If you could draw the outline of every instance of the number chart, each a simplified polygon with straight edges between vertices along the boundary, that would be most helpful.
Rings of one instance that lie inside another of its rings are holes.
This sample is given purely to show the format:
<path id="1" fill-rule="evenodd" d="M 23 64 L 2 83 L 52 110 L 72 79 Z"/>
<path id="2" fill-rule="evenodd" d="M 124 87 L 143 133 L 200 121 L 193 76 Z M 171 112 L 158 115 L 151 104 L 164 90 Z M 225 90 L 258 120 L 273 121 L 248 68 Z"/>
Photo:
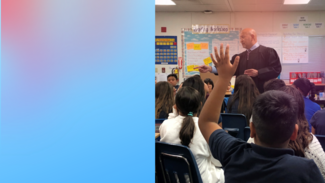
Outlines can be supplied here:
<path id="1" fill-rule="evenodd" d="M 155 64 L 161 64 L 165 65 L 172 64 L 177 64 L 178 57 L 177 56 L 177 36 L 156 36 L 155 39 Z"/>

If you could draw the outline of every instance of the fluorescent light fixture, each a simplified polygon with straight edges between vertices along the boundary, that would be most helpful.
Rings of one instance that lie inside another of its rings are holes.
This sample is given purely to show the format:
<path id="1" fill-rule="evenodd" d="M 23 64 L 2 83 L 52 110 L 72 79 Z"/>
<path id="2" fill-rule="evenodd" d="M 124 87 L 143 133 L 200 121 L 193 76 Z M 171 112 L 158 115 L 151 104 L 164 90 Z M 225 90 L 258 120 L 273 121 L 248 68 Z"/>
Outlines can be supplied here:
<path id="1" fill-rule="evenodd" d="M 155 5 L 177 5 L 171 0 L 155 0 Z"/>
<path id="2" fill-rule="evenodd" d="M 284 0 L 284 4 L 290 5 L 299 4 L 307 4 L 311 1 L 309 0 Z"/>

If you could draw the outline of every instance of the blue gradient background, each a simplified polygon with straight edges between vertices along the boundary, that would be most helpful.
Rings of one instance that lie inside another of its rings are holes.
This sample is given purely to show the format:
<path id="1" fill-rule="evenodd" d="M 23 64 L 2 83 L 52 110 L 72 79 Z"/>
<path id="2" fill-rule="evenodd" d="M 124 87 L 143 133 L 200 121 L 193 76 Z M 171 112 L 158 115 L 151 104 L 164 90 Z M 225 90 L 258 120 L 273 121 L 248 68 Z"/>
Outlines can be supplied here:
<path id="1" fill-rule="evenodd" d="M 132 0 L 115 1 L 105 0 L 1 0 L 1 99 L 0 182 L 10 183 L 15 182 L 56 182 L 154 182 L 154 127 L 153 123 L 154 113 L 154 30 L 155 7 L 153 0 L 136 1 Z"/>

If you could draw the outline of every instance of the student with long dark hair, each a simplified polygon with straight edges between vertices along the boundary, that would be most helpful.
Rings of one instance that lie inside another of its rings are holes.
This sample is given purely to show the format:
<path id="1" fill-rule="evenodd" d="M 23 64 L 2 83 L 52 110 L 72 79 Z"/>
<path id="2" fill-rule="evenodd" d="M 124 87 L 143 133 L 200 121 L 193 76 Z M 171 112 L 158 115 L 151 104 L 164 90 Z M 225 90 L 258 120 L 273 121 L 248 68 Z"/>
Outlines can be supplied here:
<path id="1" fill-rule="evenodd" d="M 289 142 L 288 147 L 294 150 L 296 156 L 305 157 L 309 159 L 313 159 L 319 169 L 321 173 L 325 180 L 325 154 L 323 150 L 321 145 L 315 136 L 311 133 L 309 131 L 308 123 L 305 116 L 304 109 L 304 101 L 303 97 L 299 91 L 295 88 L 291 86 L 285 86 L 279 89 L 279 90 L 284 92 L 294 97 L 294 98 L 298 105 L 298 116 L 297 123 L 299 128 L 298 129 L 298 134 L 296 140 L 292 141 L 291 139 Z M 254 141 L 251 137 L 247 142 L 254 143 Z"/>
<path id="2" fill-rule="evenodd" d="M 172 112 L 172 108 L 174 104 L 174 91 L 172 85 L 167 82 L 165 82 L 161 81 L 163 82 L 158 82 L 155 86 L 155 119 L 167 119 L 168 117 L 168 113 Z"/>
<path id="3" fill-rule="evenodd" d="M 159 129 L 160 133 L 161 141 L 174 144 L 181 144 L 190 148 L 197 162 L 198 166 L 203 182 L 211 183 L 220 182 L 224 182 L 224 177 L 222 168 L 216 168 L 217 163 L 220 167 L 220 162 L 216 163 L 212 156 L 208 145 L 201 133 L 197 123 L 199 119 L 197 115 L 202 105 L 202 97 L 200 93 L 192 87 L 188 87 L 183 85 L 176 94 L 175 101 L 176 105 L 176 109 L 179 115 L 174 118 L 166 120 L 163 122 Z"/>
<path id="4" fill-rule="evenodd" d="M 206 98 L 207 99 L 209 95 L 212 91 L 213 87 L 214 89 L 214 84 L 212 80 L 210 78 L 206 78 L 204 81 L 204 82 L 207 86 L 208 87 L 207 91 Z"/>
<path id="5" fill-rule="evenodd" d="M 307 119 L 309 126 L 309 132 L 311 132 L 311 128 L 312 128 L 310 121 L 313 115 L 319 110 L 321 110 L 320 106 L 316 103 L 314 101 L 316 100 L 314 99 L 315 93 L 315 84 L 310 82 L 308 79 L 304 78 L 300 78 L 296 80 L 295 80 L 293 84 L 293 86 L 299 90 L 303 95 L 304 96 L 305 110 L 306 119 Z M 310 95 L 311 96 L 307 97 L 309 93 Z"/>
<path id="6" fill-rule="evenodd" d="M 252 113 L 253 104 L 255 100 L 259 94 L 259 92 L 254 82 L 250 76 L 246 75 L 240 75 L 237 79 L 236 77 L 235 87 L 233 96 L 230 97 L 228 101 L 227 108 L 227 113 L 240 113 L 246 115 L 247 125 L 248 127 Z"/>

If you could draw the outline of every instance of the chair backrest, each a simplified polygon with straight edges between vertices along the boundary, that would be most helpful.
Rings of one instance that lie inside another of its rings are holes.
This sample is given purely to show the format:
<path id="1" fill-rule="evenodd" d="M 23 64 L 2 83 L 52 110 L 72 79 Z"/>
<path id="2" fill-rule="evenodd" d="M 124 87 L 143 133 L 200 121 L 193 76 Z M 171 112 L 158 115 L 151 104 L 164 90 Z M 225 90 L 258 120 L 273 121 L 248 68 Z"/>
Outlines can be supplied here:
<path id="1" fill-rule="evenodd" d="M 241 114 L 229 113 L 224 113 L 226 114 L 221 114 L 222 118 L 222 127 L 223 129 L 229 131 L 227 132 L 237 138 L 239 138 L 243 140 L 245 140 L 244 130 L 247 125 L 246 124 L 246 119 L 245 115 Z"/>
<path id="2" fill-rule="evenodd" d="M 249 138 L 250 136 L 250 127 L 246 126 L 244 129 L 244 139 L 246 142 Z"/>
<path id="3" fill-rule="evenodd" d="M 156 152 L 156 172 L 159 183 L 186 183 L 190 182 L 191 183 L 202 183 L 202 179 L 195 159 L 191 151 L 188 147 L 181 145 L 177 145 L 160 142 L 156 141 L 155 154 Z"/>
<path id="4" fill-rule="evenodd" d="M 315 135 L 320 143 L 323 149 L 324 152 L 325 150 L 325 135 Z"/>

